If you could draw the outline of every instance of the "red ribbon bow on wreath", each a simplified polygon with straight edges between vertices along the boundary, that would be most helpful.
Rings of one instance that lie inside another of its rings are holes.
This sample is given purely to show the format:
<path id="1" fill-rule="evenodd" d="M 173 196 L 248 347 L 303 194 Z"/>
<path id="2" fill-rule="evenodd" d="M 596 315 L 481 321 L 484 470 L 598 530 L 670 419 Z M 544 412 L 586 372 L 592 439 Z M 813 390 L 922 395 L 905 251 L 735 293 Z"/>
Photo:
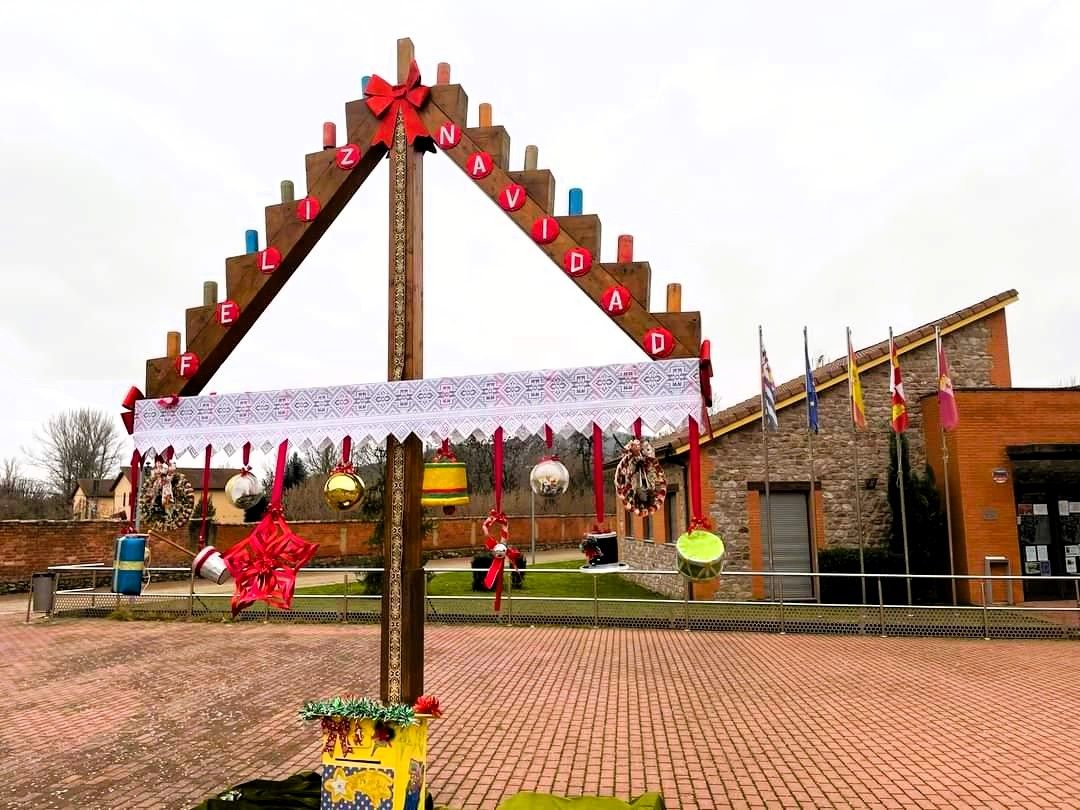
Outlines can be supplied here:
<path id="1" fill-rule="evenodd" d="M 287 442 L 282 442 L 279 449 L 270 508 L 251 534 L 223 555 L 226 566 L 234 580 L 234 592 L 231 603 L 233 617 L 256 601 L 262 600 L 275 607 L 290 609 L 298 570 L 310 561 L 318 549 L 318 545 L 307 541 L 294 534 L 284 519 L 282 501 Z"/>
<path id="2" fill-rule="evenodd" d="M 521 552 L 509 545 L 508 517 L 494 508 L 482 525 L 486 549 L 493 553 L 494 557 L 483 582 L 486 589 L 491 589 L 494 585 L 495 591 L 494 612 L 499 612 L 501 607 L 501 599 L 503 587 L 503 576 L 505 565 L 508 559 L 515 572 L 518 568 L 518 562 L 521 558 Z M 491 529 L 494 525 L 499 525 L 499 536 L 497 540 L 491 533 Z"/>
<path id="3" fill-rule="evenodd" d="M 420 72 L 414 59 L 411 63 L 406 81 L 402 84 L 392 86 L 378 75 L 371 75 L 365 90 L 366 104 L 376 117 L 383 120 L 371 143 L 383 143 L 388 149 L 392 148 L 394 132 L 399 111 L 403 115 L 407 143 L 412 144 L 417 138 L 430 137 L 417 112 L 429 99 L 430 89 L 420 83 Z"/>

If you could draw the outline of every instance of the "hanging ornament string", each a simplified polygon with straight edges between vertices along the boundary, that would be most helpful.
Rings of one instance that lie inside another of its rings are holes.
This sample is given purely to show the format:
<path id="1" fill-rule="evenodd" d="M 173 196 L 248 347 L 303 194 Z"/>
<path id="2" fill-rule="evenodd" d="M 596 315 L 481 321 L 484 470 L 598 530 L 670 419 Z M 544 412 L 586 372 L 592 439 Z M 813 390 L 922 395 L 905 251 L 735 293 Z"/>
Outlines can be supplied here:
<path id="1" fill-rule="evenodd" d="M 205 449 L 203 476 L 202 499 L 202 506 L 201 521 L 198 546 L 200 550 L 206 545 L 209 500 L 210 480 L 210 470 L 212 451 L 212 446 L 208 443 Z"/>
<path id="2" fill-rule="evenodd" d="M 605 532 L 605 514 L 603 466 L 603 434 L 599 425 L 593 422 L 593 476 L 595 515 L 596 520 L 593 528 L 594 532 Z"/>
<path id="3" fill-rule="evenodd" d="M 495 512 L 502 513 L 503 476 L 504 466 L 504 436 L 503 427 L 496 428 L 494 436 L 494 482 L 495 504 Z"/>
<path id="4" fill-rule="evenodd" d="M 131 488 L 131 493 L 128 497 L 128 531 L 133 533 L 136 529 L 136 514 L 140 482 L 141 462 L 141 457 L 140 452 L 136 449 L 133 453 L 131 460 L 130 472 Z"/>
<path id="5" fill-rule="evenodd" d="M 508 519 L 502 511 L 502 506 L 504 463 L 504 433 L 502 427 L 498 427 L 493 437 L 494 451 L 494 507 L 483 524 L 483 531 L 485 538 L 485 546 L 494 556 L 484 580 L 485 589 L 495 588 L 494 611 L 500 611 L 503 586 L 503 576 L 506 560 L 516 571 L 521 554 L 509 544 L 509 528 Z M 492 535 L 492 530 L 495 526 L 499 527 L 498 539 Z"/>
<path id="6" fill-rule="evenodd" d="M 242 462 L 243 470 L 249 472 L 250 470 L 250 465 L 251 443 L 249 441 L 243 445 L 242 454 Z"/>
<path id="7" fill-rule="evenodd" d="M 280 442 L 276 464 L 270 505 L 268 511 L 278 517 L 283 516 L 283 505 L 282 501 L 284 488 L 285 469 L 286 465 L 288 448 L 288 439 Z"/>
<path id="8" fill-rule="evenodd" d="M 689 419 L 689 477 L 692 517 L 689 532 L 699 528 L 710 530 L 712 525 L 708 518 L 704 516 L 702 503 L 700 443 L 699 426 L 692 415 Z"/>
<path id="9" fill-rule="evenodd" d="M 546 447 L 549 451 L 553 449 L 553 431 L 549 425 L 545 425 L 544 429 L 545 433 L 545 441 Z"/>
<path id="10" fill-rule="evenodd" d="M 353 473 L 352 456 L 352 443 L 351 436 L 346 435 L 343 439 L 342 444 L 342 459 L 340 464 L 335 467 L 334 472 Z"/>

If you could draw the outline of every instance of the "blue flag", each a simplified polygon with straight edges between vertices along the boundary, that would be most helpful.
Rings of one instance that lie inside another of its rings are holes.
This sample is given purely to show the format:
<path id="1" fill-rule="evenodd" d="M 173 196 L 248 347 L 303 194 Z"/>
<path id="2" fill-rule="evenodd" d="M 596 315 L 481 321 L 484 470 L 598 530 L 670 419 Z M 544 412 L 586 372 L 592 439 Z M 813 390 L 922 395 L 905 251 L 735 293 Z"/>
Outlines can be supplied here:
<path id="1" fill-rule="evenodd" d="M 818 398 L 812 369 L 810 363 L 808 350 L 807 331 L 804 326 L 805 385 L 807 408 L 808 429 L 816 434 L 819 430 L 818 415 Z"/>

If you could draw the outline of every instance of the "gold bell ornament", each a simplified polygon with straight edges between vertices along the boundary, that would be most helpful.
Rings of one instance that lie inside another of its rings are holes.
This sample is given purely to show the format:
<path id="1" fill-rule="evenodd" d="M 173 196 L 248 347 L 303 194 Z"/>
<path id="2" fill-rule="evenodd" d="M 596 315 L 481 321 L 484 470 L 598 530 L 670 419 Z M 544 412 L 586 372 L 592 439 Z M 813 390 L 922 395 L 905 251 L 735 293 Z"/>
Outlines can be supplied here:
<path id="1" fill-rule="evenodd" d="M 469 504 L 466 465 L 458 460 L 449 445 L 449 441 L 445 440 L 430 462 L 425 464 L 420 505 L 428 507 L 441 507 L 445 515 L 453 515 L 457 507 Z"/>
<path id="2" fill-rule="evenodd" d="M 324 486 L 324 499 L 328 506 L 339 511 L 345 511 L 354 507 L 362 500 L 365 489 L 364 481 L 355 473 L 351 462 L 352 454 L 352 445 L 350 437 L 344 437 L 342 449 L 342 461 L 331 472 Z"/>

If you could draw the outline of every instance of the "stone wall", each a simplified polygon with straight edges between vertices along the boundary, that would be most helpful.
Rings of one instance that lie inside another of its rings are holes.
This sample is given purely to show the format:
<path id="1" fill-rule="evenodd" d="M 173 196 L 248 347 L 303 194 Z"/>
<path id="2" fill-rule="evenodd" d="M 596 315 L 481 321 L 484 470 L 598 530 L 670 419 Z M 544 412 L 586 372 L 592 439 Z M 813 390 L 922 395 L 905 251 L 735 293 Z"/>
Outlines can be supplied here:
<path id="1" fill-rule="evenodd" d="M 859 482 L 862 524 L 867 545 L 885 542 L 892 522 L 887 501 L 887 472 L 893 435 L 890 425 L 889 362 L 860 372 L 869 429 L 853 437 L 846 379 L 819 391 L 819 433 L 814 439 L 815 472 L 822 491 L 824 534 L 818 547 L 859 545 L 855 488 Z M 748 486 L 765 480 L 764 445 L 759 421 L 711 441 L 702 455 L 704 500 L 716 527 L 727 543 L 727 570 L 753 570 L 751 541 L 757 533 L 756 516 L 748 513 Z M 988 387 L 1001 378 L 999 350 L 992 331 L 1004 329 L 1003 311 L 942 337 L 956 387 Z M 804 400 L 778 411 L 779 431 L 769 434 L 770 482 L 809 486 L 809 458 Z M 910 421 L 906 435 L 912 464 L 917 471 L 925 468 L 926 456 L 919 399 L 936 391 L 936 349 L 933 341 L 901 355 L 900 361 Z M 751 586 L 749 579 L 721 579 L 719 598 L 748 598 Z M 857 440 L 859 461 L 858 483 L 854 468 L 854 445 Z M 865 481 L 876 477 L 876 488 L 865 489 Z"/>
<path id="2" fill-rule="evenodd" d="M 619 538 L 619 559 L 634 568 L 652 570 L 666 570 L 675 571 L 676 559 L 676 550 L 673 544 Z M 686 594 L 686 584 L 681 576 L 653 574 L 623 574 L 624 578 L 671 598 L 682 599 Z"/>

